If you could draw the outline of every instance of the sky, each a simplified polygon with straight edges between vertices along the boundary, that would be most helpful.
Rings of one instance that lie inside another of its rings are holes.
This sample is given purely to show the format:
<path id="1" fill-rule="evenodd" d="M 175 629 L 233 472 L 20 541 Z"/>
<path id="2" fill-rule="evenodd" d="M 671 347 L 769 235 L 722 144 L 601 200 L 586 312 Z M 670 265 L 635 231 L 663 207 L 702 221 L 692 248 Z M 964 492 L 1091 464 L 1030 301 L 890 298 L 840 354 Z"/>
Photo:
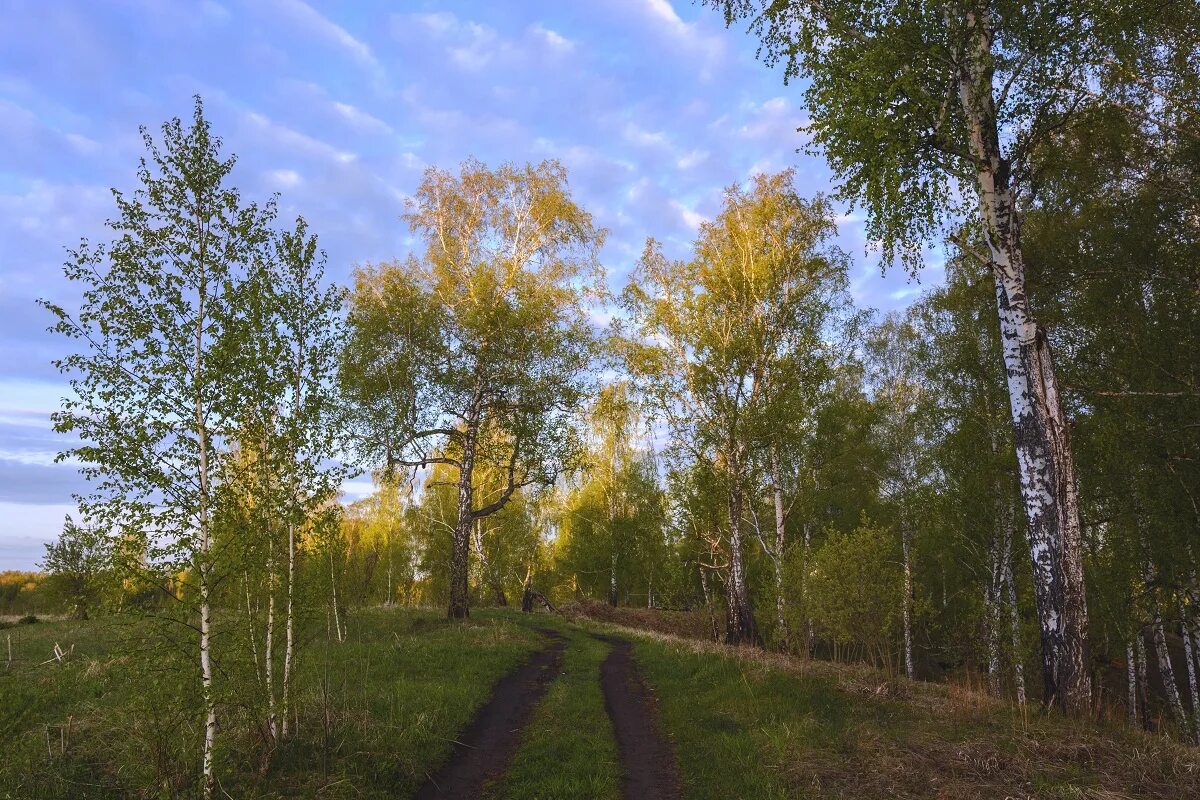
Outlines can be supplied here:
<path id="1" fill-rule="evenodd" d="M 61 275 L 65 249 L 81 240 L 106 241 L 105 221 L 116 212 L 109 188 L 132 190 L 142 145 L 138 127 L 190 115 L 193 95 L 200 95 L 215 131 L 239 160 L 231 179 L 247 199 L 261 200 L 277 192 L 283 220 L 302 213 L 328 253 L 330 279 L 345 284 L 356 265 L 403 257 L 415 246 L 399 216 L 427 167 L 452 168 L 470 156 L 492 165 L 558 159 L 568 168 L 573 195 L 611 235 L 602 254 L 612 287 L 622 287 L 648 235 L 657 237 L 671 256 L 686 256 L 698 225 L 718 210 L 723 188 L 759 173 L 794 168 L 801 193 L 832 192 L 831 175 L 819 156 L 804 155 L 802 85 L 784 86 L 781 72 L 756 61 L 756 40 L 742 28 L 726 29 L 720 13 L 683 0 L 562 0 L 346 2 L 312 0 L 8 0 L 0 33 L 0 570 L 33 568 L 85 485 L 74 464 L 54 460 L 73 441 L 52 431 L 49 416 L 59 405 L 66 383 L 51 364 L 71 343 L 47 332 L 50 319 L 37 298 L 73 305 L 80 291 Z M 886 310 L 902 306 L 942 277 L 933 261 L 913 284 L 900 269 L 882 273 L 863 236 L 861 213 L 841 207 L 838 242 L 853 258 L 852 291 L 858 305 Z"/>

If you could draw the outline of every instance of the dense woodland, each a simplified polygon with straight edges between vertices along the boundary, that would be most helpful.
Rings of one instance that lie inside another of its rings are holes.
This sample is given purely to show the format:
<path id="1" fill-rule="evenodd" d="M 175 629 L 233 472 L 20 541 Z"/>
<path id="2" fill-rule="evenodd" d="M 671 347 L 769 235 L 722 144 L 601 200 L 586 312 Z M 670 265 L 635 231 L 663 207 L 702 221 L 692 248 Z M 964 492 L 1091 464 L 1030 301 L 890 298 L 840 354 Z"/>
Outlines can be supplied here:
<path id="1" fill-rule="evenodd" d="M 838 179 L 824 194 L 804 198 L 787 170 L 733 185 L 680 259 L 650 240 L 626 283 L 611 278 L 601 257 L 606 232 L 578 201 L 559 162 L 430 168 L 402 220 L 421 244 L 392 262 L 357 265 L 351 287 L 331 286 L 316 235 L 302 219 L 283 225 L 272 201 L 249 203 L 232 187 L 236 169 L 196 102 L 194 118 L 149 134 L 135 192 L 116 192 L 111 241 L 74 247 L 65 270 L 81 291 L 77 307 L 48 305 L 73 352 L 59 363 L 74 389 L 55 418 L 94 487 L 46 555 L 47 584 L 78 615 L 119 612 L 154 621 L 141 635 L 170 643 L 186 718 L 203 719 L 204 790 L 212 792 L 226 716 L 286 739 L 296 663 L 318 644 L 354 638 L 357 610 L 375 604 L 437 606 L 459 619 L 481 605 L 557 606 L 582 601 L 689 611 L 705 617 L 715 639 L 823 659 L 865 661 L 913 679 L 977 681 L 995 695 L 1083 715 L 1115 714 L 1189 742 L 1200 741 L 1200 193 L 1196 5 L 787 3 L 709 2 L 762 40 L 762 56 L 799 82 L 813 123 L 807 133 Z M 863 210 L 884 269 L 911 269 L 944 254 L 947 278 L 904 310 L 884 315 L 854 305 L 834 217 L 848 202 Z M 339 487 L 357 473 L 375 481 L 371 496 L 344 503 Z"/>

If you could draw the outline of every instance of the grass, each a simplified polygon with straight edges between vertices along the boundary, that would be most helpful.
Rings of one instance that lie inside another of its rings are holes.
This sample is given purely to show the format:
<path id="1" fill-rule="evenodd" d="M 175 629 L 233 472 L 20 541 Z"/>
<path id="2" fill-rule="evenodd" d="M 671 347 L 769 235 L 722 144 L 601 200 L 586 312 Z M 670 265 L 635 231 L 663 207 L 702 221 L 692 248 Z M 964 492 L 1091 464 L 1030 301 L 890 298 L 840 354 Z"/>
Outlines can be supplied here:
<path id="1" fill-rule="evenodd" d="M 578 625 L 542 614 L 482 610 L 464 624 L 445 620 L 440 612 L 372 609 L 355 614 L 348 642 L 325 644 L 323 627 L 310 627 L 297 678 L 296 731 L 273 750 L 251 723 L 256 715 L 228 700 L 219 756 L 221 787 L 232 797 L 404 798 L 438 768 L 494 682 L 545 643 L 536 626 L 554 625 L 568 636 L 563 669 L 536 710 L 509 772 L 491 788 L 491 800 L 524 800 L 620 797 L 620 766 L 599 683 L 599 669 L 610 648 L 587 633 L 599 629 L 628 635 L 675 750 L 687 800 L 718 798 L 1090 798 L 1094 800 L 1200 796 L 1200 754 L 1161 737 L 1014 708 L 960 687 L 890 680 L 862 666 L 812 662 L 582 619 Z M 161 646 L 137 653 L 136 627 L 113 619 L 87 622 L 52 621 L 0 630 L 0 798 L 192 797 L 198 774 L 199 735 L 188 649 Z M 654 626 L 685 629 L 691 622 L 672 618 Z M 71 653 L 65 661 L 50 660 L 55 643 Z M 7 637 L 12 637 L 13 663 L 7 664 Z M 641 622 L 644 612 L 621 621 Z"/>
<path id="2" fill-rule="evenodd" d="M 635 636 L 635 653 L 657 695 L 666 732 L 674 741 L 688 800 L 736 797 L 773 798 L 1091 798 L 1095 800 L 1172 797 L 1200 799 L 1200 753 L 1159 736 L 1066 719 L 1055 713 L 1024 711 L 956 687 L 889 680 L 867 667 L 815 662 L 625 629 Z"/>
<path id="3" fill-rule="evenodd" d="M 525 733 L 512 767 L 493 795 L 497 800 L 617 800 L 620 796 L 620 768 L 611 724 L 606 714 L 600 682 L 600 664 L 608 654 L 610 647 L 578 629 L 559 625 L 568 638 L 562 673 L 552 684 Z"/>
<path id="4" fill-rule="evenodd" d="M 450 622 L 437 612 L 371 609 L 355 616 L 352 637 L 342 644 L 315 641 L 302 653 L 297 677 L 296 732 L 264 762 L 262 739 L 251 725 L 222 733 L 221 786 L 232 797 L 407 797 L 448 756 L 453 738 L 488 695 L 492 684 L 541 645 L 540 636 L 508 615 L 483 611 L 464 624 Z M 171 669 L 155 672 L 155 659 L 125 655 L 129 630 L 113 621 L 52 622 L 1 631 L 13 637 L 13 667 L 0 666 L 0 741 L 5 742 L 0 763 L 0 798 L 188 797 L 197 777 L 200 727 L 194 715 L 175 711 L 196 706 L 186 702 L 187 674 Z M 69 662 L 44 664 L 56 642 L 73 650 Z M 235 707 L 225 710 L 225 720 L 238 720 L 242 711 Z"/>

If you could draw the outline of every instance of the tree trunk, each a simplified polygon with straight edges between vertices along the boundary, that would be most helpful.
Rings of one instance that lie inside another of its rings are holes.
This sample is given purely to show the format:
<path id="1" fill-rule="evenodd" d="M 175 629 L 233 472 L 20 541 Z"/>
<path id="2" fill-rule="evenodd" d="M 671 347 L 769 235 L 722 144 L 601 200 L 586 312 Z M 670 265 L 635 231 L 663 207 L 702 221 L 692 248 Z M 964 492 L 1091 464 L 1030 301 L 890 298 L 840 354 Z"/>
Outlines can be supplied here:
<path id="1" fill-rule="evenodd" d="M 247 624 L 252 656 L 256 671 L 256 676 L 260 684 L 263 680 L 263 674 L 260 663 L 255 629 L 254 624 L 254 614 L 251 596 L 251 591 L 250 580 L 248 571 L 244 567 L 243 574 L 247 615 Z"/>
<path id="2" fill-rule="evenodd" d="M 1002 568 L 1000 562 L 1001 539 L 1002 535 L 998 524 L 989 549 L 989 558 L 988 581 L 984 588 L 985 638 L 987 657 L 988 687 L 991 695 L 998 697 L 1002 694 L 1000 667 L 1000 597 Z"/>
<path id="3" fill-rule="evenodd" d="M 708 580 L 707 574 L 703 565 L 699 565 L 698 568 L 705 607 L 709 617 L 712 633 L 712 638 L 714 642 L 719 641 L 720 637 L 720 633 L 716 615 L 713 606 Z"/>
<path id="4" fill-rule="evenodd" d="M 343 641 L 343 634 L 339 611 L 336 583 L 336 575 L 334 558 L 332 548 L 330 552 L 331 598 L 331 605 L 336 637 L 339 642 Z"/>
<path id="5" fill-rule="evenodd" d="M 1200 744 L 1200 693 L 1198 695 L 1195 656 L 1192 639 L 1190 635 L 1187 612 L 1182 595 L 1177 595 L 1177 605 L 1180 622 L 1180 633 L 1183 643 L 1189 692 L 1192 709 L 1192 719 L 1196 729 L 1193 733 L 1196 740 Z"/>
<path id="6" fill-rule="evenodd" d="M 1135 728 L 1139 727 L 1140 721 L 1138 698 L 1138 687 L 1135 649 L 1132 639 L 1126 644 L 1127 678 L 1127 714 L 1130 727 Z"/>
<path id="7" fill-rule="evenodd" d="M 730 528 L 729 555 L 729 566 L 726 642 L 730 644 L 755 644 L 759 641 L 756 626 L 748 594 L 742 544 L 742 521 L 744 496 L 739 482 L 732 476 L 733 482 L 729 490 L 729 524 Z"/>
<path id="8" fill-rule="evenodd" d="M 1014 680 L 1018 703 L 1023 706 L 1027 703 L 1026 692 L 1019 612 L 1012 568 L 1011 551 L 1009 557 L 1004 561 L 1005 581 L 1008 600 L 1011 632 L 1011 653 L 1014 675 Z"/>
<path id="9" fill-rule="evenodd" d="M 610 576 L 608 602 L 611 607 L 616 607 L 618 603 L 617 570 L 617 563 L 618 559 L 615 545 L 613 545 L 611 551 Z M 612 537 L 610 530 L 610 541 Z"/>
<path id="10" fill-rule="evenodd" d="M 1137 667 L 1139 700 L 1143 710 L 1142 719 L 1142 726 L 1144 730 L 1149 730 L 1149 721 L 1148 671 L 1143 632 L 1139 630 L 1134 640 Z"/>
<path id="11" fill-rule="evenodd" d="M 773 445 L 770 452 L 771 462 L 771 475 L 775 521 L 775 543 L 773 560 L 776 595 L 776 637 L 779 650 L 786 652 L 789 647 L 789 635 L 786 616 L 786 599 L 784 595 L 783 562 L 786 546 L 786 520 L 780 467 L 777 450 Z"/>
<path id="12" fill-rule="evenodd" d="M 911 680 L 915 678 L 912 645 L 912 622 L 913 588 L 911 553 L 911 532 L 907 523 L 902 523 L 902 532 L 903 584 L 902 610 L 904 645 L 905 676 Z"/>
<path id="13" fill-rule="evenodd" d="M 268 596 L 264 651 L 266 692 L 268 709 L 267 722 L 268 732 L 273 740 L 276 735 L 276 727 L 274 677 L 275 592 L 274 581 L 275 572 L 274 551 L 274 542 L 268 529 L 267 591 Z"/>
<path id="14" fill-rule="evenodd" d="M 210 515 L 209 502 L 210 480 L 208 459 L 210 446 L 206 424 L 206 410 L 201 392 L 202 370 L 203 334 L 206 322 L 206 282 L 202 274 L 199 287 L 194 344 L 193 384 L 196 388 L 194 408 L 194 419 L 198 448 L 198 502 L 197 515 L 199 544 L 195 557 L 195 564 L 198 575 L 200 603 L 200 665 L 203 701 L 205 712 L 205 730 L 202 761 L 203 798 L 210 800 L 215 788 L 215 742 L 217 730 L 216 702 L 213 689 L 212 640 L 212 625 L 210 601 Z M 204 247 L 202 242 L 200 256 L 204 259 Z"/>
<path id="15" fill-rule="evenodd" d="M 1183 705 L 1166 641 L 1164 628 L 1156 601 L 1151 600 L 1152 614 L 1151 630 L 1160 675 L 1171 712 L 1179 727 L 1183 738 L 1190 741 L 1194 739 L 1189 720 Z"/>
<path id="16" fill-rule="evenodd" d="M 295 618 L 294 607 L 295 563 L 296 552 L 295 541 L 295 523 L 289 523 L 288 530 L 288 559 L 286 611 L 285 651 L 282 692 L 282 734 L 286 737 L 288 733 L 289 705 L 292 667 L 294 656 L 294 622 Z"/>
<path id="17" fill-rule="evenodd" d="M 805 624 L 805 658 L 812 658 L 815 640 L 815 625 L 812 615 L 808 612 L 807 589 L 807 571 L 809 567 L 809 560 L 811 553 L 811 547 L 812 529 L 810 523 L 805 523 L 803 528 L 804 534 L 803 545 L 804 549 L 803 554 L 804 569 L 802 573 L 800 587 L 801 601 L 804 605 L 806 617 Z"/>
<path id="18" fill-rule="evenodd" d="M 958 94 L 970 128 L 983 228 L 996 285 L 1003 353 L 1009 391 L 1022 497 L 1028 519 L 1030 551 L 1043 654 L 1044 700 L 1077 715 L 1089 712 L 1091 704 L 1091 678 L 1088 666 L 1088 623 L 1082 564 L 1082 539 L 1073 459 L 1047 335 L 1034 318 L 1029 304 L 1015 199 L 1010 186 L 1009 164 L 1001 153 L 994 105 L 990 21 L 969 16 L 968 22 L 975 24 L 975 48 L 960 69 Z"/>
<path id="19" fill-rule="evenodd" d="M 463 619 L 469 617 L 468 567 L 471 528 L 475 523 L 473 501 L 473 471 L 479 423 L 477 412 L 479 401 L 478 390 L 472 404 L 472 412 L 466 428 L 460 465 L 458 489 L 458 513 L 452 536 L 452 547 L 449 580 L 449 597 L 448 618 Z"/>

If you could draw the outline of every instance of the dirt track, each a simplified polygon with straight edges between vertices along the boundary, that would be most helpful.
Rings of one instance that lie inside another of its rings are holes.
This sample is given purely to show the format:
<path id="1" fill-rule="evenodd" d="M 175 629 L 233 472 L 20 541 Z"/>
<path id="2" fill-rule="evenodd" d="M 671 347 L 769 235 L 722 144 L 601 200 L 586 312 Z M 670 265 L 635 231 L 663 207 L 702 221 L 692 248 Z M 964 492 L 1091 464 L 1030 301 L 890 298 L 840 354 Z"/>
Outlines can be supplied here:
<path id="1" fill-rule="evenodd" d="M 500 680 L 495 687 L 491 696 L 456 742 L 448 762 L 420 788 L 414 797 L 418 800 L 475 800 L 483 796 L 485 787 L 504 773 L 517 749 L 523 729 L 530 719 L 534 709 L 554 678 L 559 674 L 566 638 L 553 630 L 542 630 L 552 640 L 549 646 L 535 654 L 528 662 Z"/>
<path id="2" fill-rule="evenodd" d="M 541 631 L 551 640 L 550 644 L 496 684 L 494 692 L 456 742 L 448 762 L 416 792 L 416 800 L 476 800 L 483 797 L 488 786 L 501 778 L 520 745 L 522 733 L 551 682 L 560 674 L 566 637 L 548 628 Z M 678 800 L 681 796 L 679 776 L 672 749 L 659 730 L 654 699 L 641 681 L 629 640 L 608 636 L 594 635 L 613 648 L 599 669 L 606 710 L 612 722 L 622 769 L 622 796 L 628 800 Z"/>
<path id="3" fill-rule="evenodd" d="M 623 770 L 622 791 L 626 800 L 676 800 L 681 797 L 679 777 L 672 749 L 658 726 L 655 702 L 640 678 L 629 641 L 612 637 L 600 636 L 614 648 L 601 666 L 601 682 L 605 698 L 605 706 L 613 725 Z"/>

